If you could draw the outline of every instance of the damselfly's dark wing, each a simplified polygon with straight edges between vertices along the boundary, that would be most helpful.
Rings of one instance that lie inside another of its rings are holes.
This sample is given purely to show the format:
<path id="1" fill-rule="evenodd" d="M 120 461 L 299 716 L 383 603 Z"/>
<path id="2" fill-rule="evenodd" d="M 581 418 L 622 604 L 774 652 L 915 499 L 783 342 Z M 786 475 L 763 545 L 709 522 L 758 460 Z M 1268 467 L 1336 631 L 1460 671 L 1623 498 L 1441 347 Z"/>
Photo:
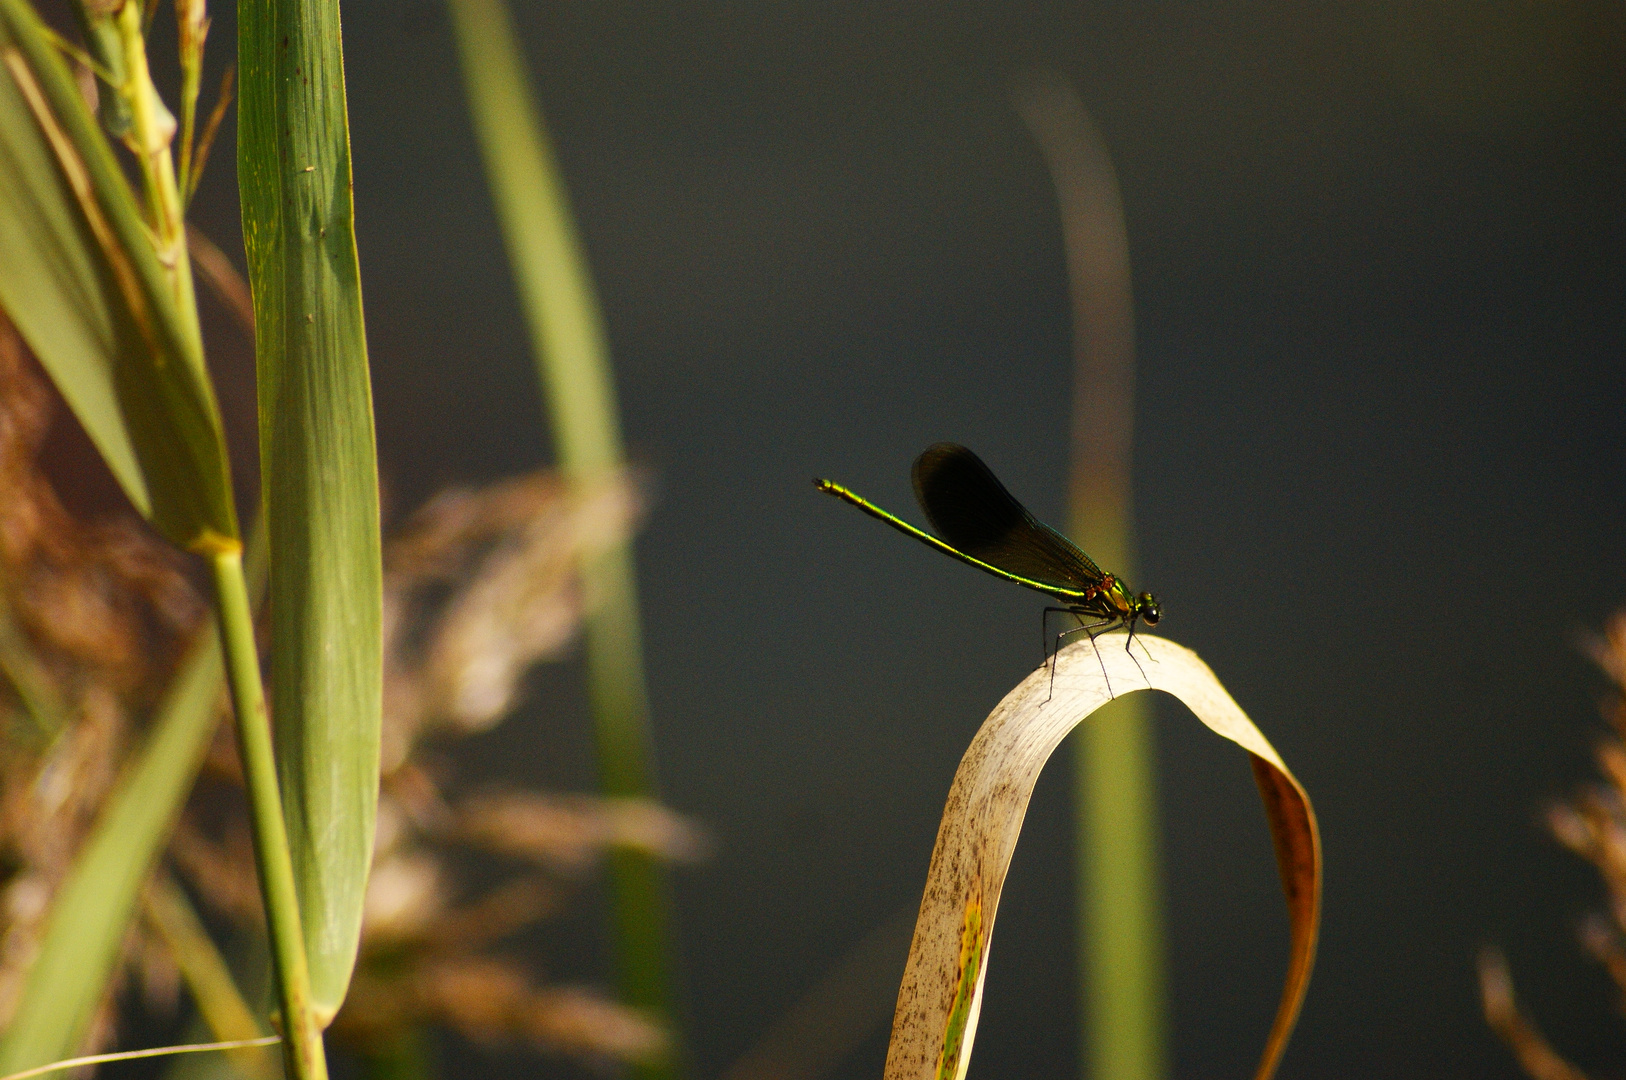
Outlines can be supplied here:
<path id="1" fill-rule="evenodd" d="M 913 465 L 913 480 L 918 501 L 940 538 L 970 556 L 1021 577 L 1064 590 L 1087 590 L 1105 577 L 1098 566 L 1066 538 L 1037 520 L 1011 495 L 989 469 L 972 451 L 953 443 L 937 443 L 922 453 Z"/>

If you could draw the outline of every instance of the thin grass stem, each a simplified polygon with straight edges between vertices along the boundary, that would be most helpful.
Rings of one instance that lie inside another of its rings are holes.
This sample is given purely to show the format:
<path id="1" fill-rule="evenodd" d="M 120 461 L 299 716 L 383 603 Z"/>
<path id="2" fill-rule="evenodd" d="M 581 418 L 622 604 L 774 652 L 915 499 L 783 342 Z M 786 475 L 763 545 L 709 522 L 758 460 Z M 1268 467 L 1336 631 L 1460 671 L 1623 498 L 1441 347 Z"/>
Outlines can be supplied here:
<path id="1" fill-rule="evenodd" d="M 182 0 L 175 5 L 177 19 L 179 60 L 182 71 L 181 104 L 181 121 L 179 145 L 179 187 L 183 203 L 189 201 L 194 185 L 192 178 L 193 171 L 196 107 L 201 85 L 204 45 L 209 24 L 203 0 Z"/>
<path id="2" fill-rule="evenodd" d="M 229 64 L 222 77 L 215 105 L 207 121 L 193 153 L 183 192 L 185 204 L 189 206 L 201 181 L 215 137 L 231 103 L 233 83 L 236 71 L 235 64 Z"/>
<path id="3" fill-rule="evenodd" d="M 248 592 L 239 549 L 213 554 L 209 561 L 214 581 L 227 674 L 233 702 L 239 750 L 250 806 L 256 863 L 265 908 L 286 1044 L 285 1062 L 290 1080 L 327 1080 L 321 1033 L 315 1018 L 292 862 L 278 784 Z"/>

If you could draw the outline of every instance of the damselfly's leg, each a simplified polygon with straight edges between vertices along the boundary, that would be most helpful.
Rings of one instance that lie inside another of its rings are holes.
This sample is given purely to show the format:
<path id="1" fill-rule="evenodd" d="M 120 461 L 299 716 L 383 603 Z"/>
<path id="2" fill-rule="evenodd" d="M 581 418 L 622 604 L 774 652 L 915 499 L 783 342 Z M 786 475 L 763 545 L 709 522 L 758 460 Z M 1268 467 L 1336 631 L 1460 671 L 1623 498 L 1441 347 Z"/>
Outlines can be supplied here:
<path id="1" fill-rule="evenodd" d="M 1067 633 L 1077 631 L 1064 631 L 1052 638 L 1047 627 L 1051 614 L 1073 615 L 1077 617 L 1076 613 L 1071 608 L 1051 606 L 1043 609 L 1041 623 L 1042 645 L 1042 660 L 1043 664 L 1049 664 L 1054 654 L 1052 647 L 1053 640 L 1058 649 L 1061 638 Z"/>
<path id="2" fill-rule="evenodd" d="M 1079 620 L 1080 626 L 1062 632 L 1057 635 L 1055 649 L 1059 653 L 1064 637 L 1081 632 L 1086 633 L 1090 640 L 1098 660 L 1110 696 L 1114 696 L 1107 671 L 1095 640 L 1098 635 L 1121 621 L 1114 618 L 1104 619 L 1094 623 L 1085 624 L 1078 611 L 1071 609 L 1063 609 Z M 1051 679 L 1053 692 L 1054 670 L 1053 665 Z"/>
<path id="3" fill-rule="evenodd" d="M 1048 629 L 1048 621 L 1051 613 L 1070 614 L 1077 615 L 1069 608 L 1052 606 L 1044 608 L 1041 620 L 1042 647 L 1043 665 L 1050 668 L 1049 688 L 1045 704 L 1049 702 L 1053 696 L 1055 669 L 1053 662 L 1054 654 L 1051 647 L 1052 640 Z M 1059 650 L 1061 640 L 1066 631 L 1055 637 L 1055 648 Z"/>
<path id="4" fill-rule="evenodd" d="M 1045 608 L 1042 617 L 1042 626 L 1044 663 L 1051 668 L 1050 691 L 1046 699 L 1046 704 L 1053 696 L 1053 690 L 1055 673 L 1054 660 L 1066 636 L 1082 631 L 1088 633 L 1091 629 L 1108 624 L 1110 620 L 1086 626 L 1076 610 L 1068 607 L 1052 607 Z M 1048 629 L 1048 620 L 1052 613 L 1070 615 L 1079 620 L 1081 626 L 1061 631 L 1052 638 Z"/>
<path id="5" fill-rule="evenodd" d="M 1138 616 L 1132 616 L 1128 621 L 1128 639 L 1126 643 L 1126 651 L 1135 664 L 1150 688 L 1150 681 L 1138 659 L 1134 657 L 1132 649 Z M 1153 659 L 1143 641 L 1143 650 L 1147 655 L 1149 660 Z"/>
<path id="6" fill-rule="evenodd" d="M 1139 616 L 1137 615 L 1131 621 L 1129 625 L 1130 632 L 1129 636 L 1129 640 L 1126 644 L 1126 650 L 1133 641 L 1136 627 Z M 1146 655 L 1149 661 L 1154 663 L 1158 662 L 1145 645 L 1143 640 L 1142 644 L 1143 650 L 1143 654 Z"/>

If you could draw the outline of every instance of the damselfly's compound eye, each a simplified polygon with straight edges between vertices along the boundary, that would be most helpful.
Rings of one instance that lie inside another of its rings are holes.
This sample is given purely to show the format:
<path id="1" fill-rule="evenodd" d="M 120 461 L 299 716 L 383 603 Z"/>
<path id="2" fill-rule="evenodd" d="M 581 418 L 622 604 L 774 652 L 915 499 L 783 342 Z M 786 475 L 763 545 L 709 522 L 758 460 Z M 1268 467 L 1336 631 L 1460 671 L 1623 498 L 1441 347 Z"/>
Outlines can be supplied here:
<path id="1" fill-rule="evenodd" d="M 1143 593 L 1138 597 L 1141 614 L 1148 626 L 1153 626 L 1157 624 L 1161 616 L 1160 607 L 1151 593 Z"/>

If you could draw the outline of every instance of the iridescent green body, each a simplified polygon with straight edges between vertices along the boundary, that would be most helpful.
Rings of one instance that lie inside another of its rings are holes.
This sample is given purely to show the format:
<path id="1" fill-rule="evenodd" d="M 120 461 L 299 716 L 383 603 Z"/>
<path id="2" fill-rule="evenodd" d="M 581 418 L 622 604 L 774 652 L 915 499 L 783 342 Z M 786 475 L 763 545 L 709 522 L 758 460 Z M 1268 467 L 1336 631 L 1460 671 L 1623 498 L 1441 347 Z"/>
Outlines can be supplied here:
<path id="1" fill-rule="evenodd" d="M 1115 576 L 1103 571 L 1069 539 L 1035 519 L 1004 487 L 982 461 L 967 448 L 950 443 L 938 443 L 924 451 L 914 464 L 913 478 L 918 502 L 943 539 L 921 530 L 831 480 L 815 479 L 817 489 L 847 502 L 905 534 L 957 560 L 996 576 L 1055 598 L 1067 612 L 1092 621 L 1086 628 L 1092 630 L 1126 626 L 1133 632 L 1138 620 L 1154 626 L 1161 617 L 1160 607 L 1151 593 L 1134 594 Z"/>

